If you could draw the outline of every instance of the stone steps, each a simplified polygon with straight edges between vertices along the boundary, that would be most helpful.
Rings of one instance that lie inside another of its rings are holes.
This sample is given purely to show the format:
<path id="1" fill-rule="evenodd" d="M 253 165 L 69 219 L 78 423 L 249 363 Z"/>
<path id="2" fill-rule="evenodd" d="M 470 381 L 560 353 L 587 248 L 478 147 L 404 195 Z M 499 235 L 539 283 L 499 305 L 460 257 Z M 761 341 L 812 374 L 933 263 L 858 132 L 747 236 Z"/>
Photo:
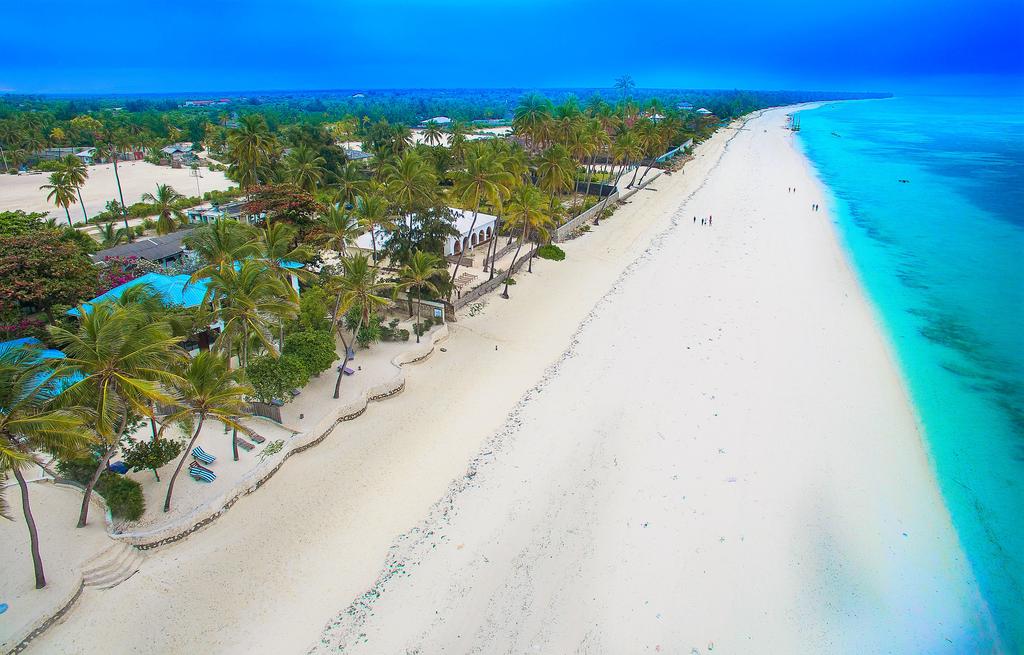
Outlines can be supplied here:
<path id="1" fill-rule="evenodd" d="M 143 552 L 123 542 L 118 542 L 94 558 L 83 567 L 83 586 L 106 589 L 116 586 L 138 571 L 144 559 Z"/>

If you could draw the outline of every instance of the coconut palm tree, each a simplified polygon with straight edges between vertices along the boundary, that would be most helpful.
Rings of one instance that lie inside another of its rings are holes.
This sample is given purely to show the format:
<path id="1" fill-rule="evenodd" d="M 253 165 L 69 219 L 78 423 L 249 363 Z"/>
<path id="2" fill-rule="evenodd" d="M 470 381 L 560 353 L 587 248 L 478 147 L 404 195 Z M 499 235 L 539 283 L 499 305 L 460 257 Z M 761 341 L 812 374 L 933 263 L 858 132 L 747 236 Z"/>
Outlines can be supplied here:
<path id="1" fill-rule="evenodd" d="M 626 130 L 617 135 L 610 148 L 613 165 L 611 170 L 609 179 L 614 178 L 612 185 L 612 194 L 617 188 L 618 184 L 624 172 L 630 163 L 637 160 L 641 155 L 641 150 L 631 131 Z M 599 225 L 600 215 L 605 210 L 610 193 L 602 199 L 600 209 L 595 212 L 595 225 Z"/>
<path id="2" fill-rule="evenodd" d="M 196 426 L 191 439 L 184 451 L 169 481 L 163 511 L 169 511 L 175 482 L 185 461 L 189 456 L 206 420 L 215 420 L 233 429 L 232 438 L 234 444 L 235 431 L 249 432 L 246 428 L 238 423 L 236 417 L 245 414 L 248 406 L 245 397 L 253 393 L 252 388 L 243 382 L 243 372 L 239 370 L 232 371 L 224 355 L 211 352 L 202 352 L 186 361 L 172 386 L 181 409 L 167 417 L 164 426 L 194 421 Z"/>
<path id="3" fill-rule="evenodd" d="M 338 298 L 337 307 L 332 324 L 337 325 L 338 316 L 354 307 L 358 309 L 360 315 L 354 334 L 356 342 L 363 326 L 367 324 L 375 308 L 386 306 L 389 301 L 387 297 L 391 292 L 394 284 L 378 280 L 378 269 L 371 264 L 367 256 L 363 254 L 352 254 L 341 259 L 342 274 L 333 278 L 330 283 L 337 293 Z M 338 375 L 333 396 L 336 400 L 340 394 L 340 385 L 344 369 L 350 359 L 347 345 L 342 366 L 338 370 Z"/>
<path id="4" fill-rule="evenodd" d="M 356 203 L 356 198 L 366 193 L 368 189 L 368 181 L 360 168 L 352 162 L 348 162 L 338 171 L 336 185 L 337 191 L 334 202 L 339 203 L 346 207 L 354 207 Z"/>
<path id="5" fill-rule="evenodd" d="M 157 215 L 156 231 L 158 235 L 164 235 L 175 231 L 179 223 L 185 220 L 185 214 L 174 204 L 185 197 L 167 184 L 157 184 L 156 195 L 149 193 L 143 194 L 142 200 L 153 204 Z"/>
<path id="6" fill-rule="evenodd" d="M 376 236 L 378 227 L 384 230 L 394 230 L 394 223 L 390 220 L 389 206 L 381 188 L 377 188 L 366 196 L 359 196 L 356 203 L 356 213 L 361 229 L 370 232 L 374 262 L 378 259 Z"/>
<path id="7" fill-rule="evenodd" d="M 111 248 L 129 240 L 130 229 L 115 227 L 113 222 L 103 224 L 99 227 L 100 245 L 104 248 Z"/>
<path id="8" fill-rule="evenodd" d="M 549 214 L 554 217 L 557 200 L 559 195 L 568 190 L 575 184 L 576 170 L 576 165 L 565 146 L 557 144 L 546 149 L 541 155 L 537 162 L 536 170 L 538 187 L 550 195 Z"/>
<path id="9" fill-rule="evenodd" d="M 177 379 L 170 369 L 185 356 L 179 345 L 183 338 L 172 335 L 170 326 L 165 322 L 152 322 L 136 307 L 104 302 L 87 307 L 79 305 L 79 326 L 74 332 L 59 326 L 49 326 L 51 338 L 68 356 L 64 361 L 70 369 L 79 372 L 82 377 L 65 389 L 62 396 L 75 405 L 89 408 L 93 420 L 91 426 L 105 450 L 86 488 L 77 527 L 86 526 L 92 490 L 120 443 L 121 438 L 133 414 L 151 416 L 151 402 L 169 404 L 174 401 L 164 390 L 162 385 Z"/>
<path id="10" fill-rule="evenodd" d="M 113 141 L 100 145 L 97 152 L 102 158 L 111 160 L 113 163 L 113 168 L 120 201 L 120 210 L 123 217 L 126 234 L 130 237 L 130 231 L 128 223 L 128 217 L 119 176 L 118 163 L 121 149 L 126 142 L 126 136 L 122 133 L 113 135 Z"/>
<path id="11" fill-rule="evenodd" d="M 501 165 L 501 161 L 490 148 L 483 148 L 467 157 L 464 170 L 456 172 L 453 190 L 453 197 L 465 208 L 472 207 L 473 213 L 469 233 L 473 234 L 481 203 L 486 202 L 492 205 L 498 205 L 503 197 L 509 194 L 509 188 L 514 182 L 514 177 Z M 466 250 L 461 248 L 451 278 L 455 279 Z"/>
<path id="12" fill-rule="evenodd" d="M 433 147 L 444 141 L 444 133 L 440 126 L 436 121 L 431 120 L 424 124 L 423 139 L 426 144 Z"/>
<path id="13" fill-rule="evenodd" d="M 505 208 L 506 226 L 510 232 L 520 231 L 520 239 L 511 263 L 506 273 L 505 286 L 501 296 L 506 299 L 510 298 L 508 292 L 509 282 L 523 244 L 535 234 L 539 240 L 551 222 L 544 196 L 536 187 L 524 184 L 514 190 Z"/>
<path id="14" fill-rule="evenodd" d="M 443 259 L 432 253 L 417 251 L 413 253 L 408 263 L 399 270 L 398 275 L 400 282 L 395 288 L 415 293 L 416 309 L 415 313 L 417 322 L 420 318 L 421 296 L 424 290 L 436 295 L 439 291 L 435 281 L 448 279 L 447 265 Z M 416 329 L 416 342 L 420 343 L 420 332 Z M 410 316 L 414 315 L 410 308 Z"/>
<path id="15" fill-rule="evenodd" d="M 403 154 L 393 162 L 382 166 L 381 176 L 385 183 L 385 192 L 394 207 L 405 216 L 409 226 L 409 247 L 411 251 L 412 226 L 413 216 L 416 211 L 430 205 L 436 197 L 438 192 L 437 178 L 432 166 L 413 150 Z"/>
<path id="16" fill-rule="evenodd" d="M 46 581 L 39 546 L 39 537 L 30 503 L 28 485 L 22 472 L 23 468 L 37 464 L 34 452 L 43 451 L 64 457 L 76 455 L 87 442 L 89 432 L 85 430 L 80 416 L 65 409 L 56 409 L 52 401 L 66 382 L 60 368 L 54 368 L 50 362 L 40 361 L 34 350 L 22 347 L 0 351 L 0 478 L 5 477 L 8 471 L 12 472 L 20 488 L 23 514 L 29 534 L 36 589 L 46 587 Z"/>
<path id="17" fill-rule="evenodd" d="M 288 298 L 298 306 L 299 299 L 298 292 L 292 285 L 292 278 L 305 283 L 311 282 L 314 278 L 313 274 L 303 268 L 296 268 L 294 264 L 308 261 L 313 254 L 309 247 L 302 245 L 294 246 L 298 230 L 287 223 L 275 222 L 268 218 L 264 227 L 257 229 L 254 247 L 254 258 L 263 263 L 268 273 L 281 282 Z M 284 346 L 284 316 L 279 316 L 279 346 Z"/>
<path id="18" fill-rule="evenodd" d="M 88 177 L 88 171 L 86 166 L 81 159 L 71 153 L 62 158 L 58 163 L 60 167 L 59 171 L 63 173 L 65 180 L 73 187 L 76 194 L 81 205 L 85 222 L 88 222 L 88 217 L 81 194 L 81 188 Z"/>
<path id="19" fill-rule="evenodd" d="M 548 99 L 535 93 L 524 96 L 514 111 L 512 125 L 514 132 L 523 136 L 532 150 L 536 150 L 543 146 L 548 137 L 551 119 L 551 104 Z"/>
<path id="20" fill-rule="evenodd" d="M 315 239 L 318 245 L 326 249 L 337 251 L 343 255 L 347 254 L 347 247 L 354 242 L 363 232 L 362 222 L 353 213 L 332 204 L 323 215 L 317 217 L 318 229 Z"/>
<path id="21" fill-rule="evenodd" d="M 252 353 L 253 344 L 257 344 L 276 358 L 280 353 L 272 338 L 270 328 L 276 322 L 294 317 L 298 310 L 298 304 L 294 299 L 294 290 L 279 278 L 268 274 L 266 262 L 249 259 L 236 266 L 223 266 L 211 272 L 203 305 L 212 302 L 216 312 L 224 326 L 216 344 L 217 350 L 232 355 L 233 347 L 237 348 L 240 369 L 246 367 Z"/>
<path id="22" fill-rule="evenodd" d="M 284 160 L 284 167 L 285 179 L 289 182 L 306 191 L 313 192 L 322 182 L 327 172 L 325 166 L 326 160 L 307 145 L 303 144 L 291 150 Z"/>
<path id="23" fill-rule="evenodd" d="M 210 224 L 199 226 L 183 239 L 184 245 L 195 254 L 203 264 L 190 278 L 194 282 L 209 276 L 213 271 L 232 266 L 235 261 L 251 256 L 255 250 L 255 231 L 252 226 L 232 219 L 222 219 Z"/>
<path id="24" fill-rule="evenodd" d="M 277 147 L 276 139 L 271 134 L 265 119 L 261 114 L 248 114 L 239 118 L 239 127 L 230 131 L 227 138 L 229 163 L 228 175 L 246 190 L 268 179 L 273 154 Z"/>
<path id="25" fill-rule="evenodd" d="M 72 221 L 70 217 L 69 206 L 76 202 L 75 187 L 69 181 L 64 173 L 59 170 L 50 174 L 48 184 L 40 186 L 40 190 L 48 190 L 47 200 L 65 209 L 69 227 L 73 227 Z"/>

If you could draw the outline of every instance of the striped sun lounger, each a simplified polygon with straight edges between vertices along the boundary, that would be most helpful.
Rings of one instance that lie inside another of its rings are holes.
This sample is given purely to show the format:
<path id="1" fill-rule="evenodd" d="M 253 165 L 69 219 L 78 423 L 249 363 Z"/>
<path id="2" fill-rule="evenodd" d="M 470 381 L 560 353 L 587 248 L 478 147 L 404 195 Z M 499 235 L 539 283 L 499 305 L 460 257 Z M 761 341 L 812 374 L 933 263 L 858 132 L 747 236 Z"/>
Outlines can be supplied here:
<path id="1" fill-rule="evenodd" d="M 253 451 L 254 445 L 245 440 L 240 437 L 236 437 L 235 440 L 238 446 L 239 447 L 247 451 Z"/>
<path id="2" fill-rule="evenodd" d="M 214 481 L 217 477 L 215 473 L 194 462 L 189 467 L 189 474 L 195 481 L 210 483 Z"/>
<path id="3" fill-rule="evenodd" d="M 265 442 L 265 438 L 258 434 L 254 433 L 247 434 L 247 436 L 250 440 L 258 444 L 261 444 Z"/>
<path id="4" fill-rule="evenodd" d="M 192 454 L 196 459 L 204 464 L 210 464 L 215 461 L 216 457 L 205 452 L 200 446 L 197 446 L 193 449 Z"/>

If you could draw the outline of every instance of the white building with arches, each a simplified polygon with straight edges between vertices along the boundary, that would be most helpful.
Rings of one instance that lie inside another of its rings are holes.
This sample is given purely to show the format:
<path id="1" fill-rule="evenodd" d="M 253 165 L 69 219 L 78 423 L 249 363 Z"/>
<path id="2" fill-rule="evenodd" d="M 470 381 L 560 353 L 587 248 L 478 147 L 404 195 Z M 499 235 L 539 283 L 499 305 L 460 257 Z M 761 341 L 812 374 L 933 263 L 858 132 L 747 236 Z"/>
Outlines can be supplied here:
<path id="1" fill-rule="evenodd" d="M 449 208 L 455 220 L 454 226 L 460 237 L 448 237 L 444 247 L 444 257 L 457 256 L 464 251 L 468 255 L 483 244 L 488 243 L 495 233 L 497 216 L 479 212 L 474 223 L 472 210 Z M 367 232 L 359 237 L 356 241 L 356 247 L 365 250 L 371 250 L 373 246 L 371 235 Z M 378 248 L 386 237 L 384 233 L 378 231 L 377 238 Z"/>

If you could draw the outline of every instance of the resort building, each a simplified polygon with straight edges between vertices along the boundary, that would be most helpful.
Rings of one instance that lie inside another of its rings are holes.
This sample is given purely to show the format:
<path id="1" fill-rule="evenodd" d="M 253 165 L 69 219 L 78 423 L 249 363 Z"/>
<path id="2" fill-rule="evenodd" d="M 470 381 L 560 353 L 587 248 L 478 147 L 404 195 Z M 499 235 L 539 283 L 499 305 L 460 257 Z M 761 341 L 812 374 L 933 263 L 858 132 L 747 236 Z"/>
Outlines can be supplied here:
<path id="1" fill-rule="evenodd" d="M 453 121 L 449 117 L 443 116 L 439 116 L 434 118 L 426 119 L 420 123 L 420 127 L 426 127 L 428 123 L 435 123 L 441 126 L 445 126 L 449 125 Z"/>
<path id="2" fill-rule="evenodd" d="M 173 161 L 180 162 L 188 162 L 196 156 L 192 153 L 193 144 L 189 142 L 181 142 L 162 147 L 161 152 Z"/>
<path id="3" fill-rule="evenodd" d="M 350 161 L 359 161 L 368 159 L 374 156 L 361 150 L 355 149 L 345 148 L 346 159 Z"/>
<path id="4" fill-rule="evenodd" d="M 475 224 L 473 224 L 473 211 L 448 207 L 455 220 L 454 227 L 459 233 L 459 237 L 447 237 L 442 254 L 446 257 L 456 256 L 463 252 L 469 253 L 479 246 L 489 241 L 494 235 L 497 217 L 483 212 L 478 213 Z M 373 250 L 373 241 L 368 231 L 356 239 L 355 246 L 360 249 L 368 251 Z M 378 250 L 388 234 L 378 230 L 376 234 L 376 243 Z"/>
<path id="5" fill-rule="evenodd" d="M 186 210 L 186 215 L 189 223 L 194 224 L 206 224 L 224 218 L 228 218 L 240 220 L 242 216 L 244 207 L 246 203 L 244 200 L 235 200 L 223 204 L 215 203 L 211 203 L 205 204 Z"/>

